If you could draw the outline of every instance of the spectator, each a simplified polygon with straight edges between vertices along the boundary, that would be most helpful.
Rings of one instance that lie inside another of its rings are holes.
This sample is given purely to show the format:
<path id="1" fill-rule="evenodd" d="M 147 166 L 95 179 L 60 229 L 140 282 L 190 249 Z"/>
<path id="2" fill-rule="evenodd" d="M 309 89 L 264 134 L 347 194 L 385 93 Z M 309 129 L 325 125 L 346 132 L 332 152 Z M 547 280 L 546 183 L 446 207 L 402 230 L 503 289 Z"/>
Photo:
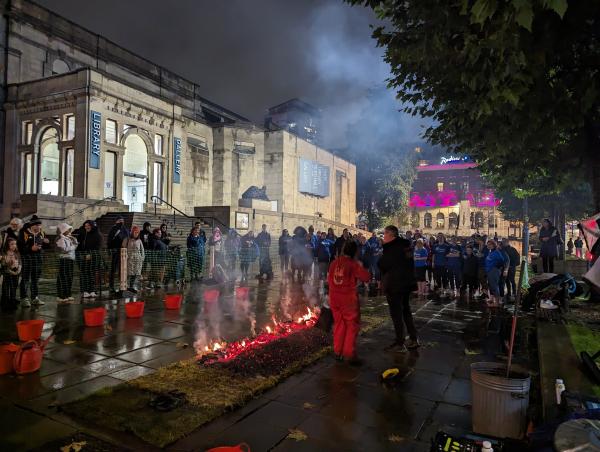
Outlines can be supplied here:
<path id="1" fill-rule="evenodd" d="M 271 245 L 271 237 L 267 230 L 266 224 L 262 224 L 262 230 L 257 236 L 255 241 L 259 248 L 260 257 L 259 262 L 259 272 L 256 278 L 261 278 L 264 274 L 269 280 L 273 278 L 273 273 L 269 250 Z"/>
<path id="2" fill-rule="evenodd" d="M 199 234 L 200 238 L 202 241 L 206 249 L 207 238 L 206 235 L 206 232 L 198 226 L 200 232 Z"/>
<path id="3" fill-rule="evenodd" d="M 337 238 L 334 232 L 333 228 L 328 228 L 327 234 L 327 238 L 328 240 L 331 244 L 330 249 L 330 253 L 331 259 L 332 261 L 335 257 L 335 244 L 337 240 Z"/>
<path id="4" fill-rule="evenodd" d="M 307 231 L 303 227 L 299 226 L 294 229 L 294 235 L 292 239 L 290 251 L 291 257 L 292 279 L 297 275 L 298 279 L 301 283 L 308 274 L 312 260 L 312 254 L 307 251 Z"/>
<path id="5" fill-rule="evenodd" d="M 433 264 L 433 250 L 435 249 L 436 241 L 435 237 L 432 235 L 426 243 L 426 248 L 428 249 L 427 270 L 427 280 L 429 283 L 429 288 L 431 288 L 433 284 L 434 279 Z"/>
<path id="6" fill-rule="evenodd" d="M 508 264 L 505 260 L 505 258 L 499 250 L 495 241 L 491 239 L 487 241 L 487 245 L 489 252 L 485 260 L 485 269 L 487 277 L 490 296 L 488 306 L 492 307 L 496 307 L 500 305 L 500 296 L 499 283 L 502 270 L 505 266 L 508 268 Z"/>
<path id="7" fill-rule="evenodd" d="M 150 280 L 149 284 L 151 288 L 162 288 L 162 286 L 164 281 L 165 267 L 167 259 L 168 246 L 161 240 L 161 232 L 159 228 L 155 228 L 149 238 L 149 246 L 144 260 L 144 264 L 149 263 L 151 269 L 150 274 Z M 176 262 L 172 264 L 176 265 Z"/>
<path id="8" fill-rule="evenodd" d="M 373 279 L 379 281 L 379 270 L 377 264 L 382 254 L 382 245 L 381 241 L 377 236 L 375 232 L 373 232 L 371 237 L 368 239 L 367 244 L 370 250 L 369 257 L 368 268 L 370 272 Z"/>
<path id="9" fill-rule="evenodd" d="M 574 243 L 572 237 L 570 237 L 567 243 L 567 247 L 566 254 L 568 255 L 572 255 L 573 253 Z"/>
<path id="10" fill-rule="evenodd" d="M 396 339 L 386 350 L 392 350 L 403 351 L 407 348 L 417 348 L 419 344 L 415 327 L 409 303 L 411 293 L 415 287 L 413 251 L 409 241 L 404 238 L 400 238 L 397 226 L 387 226 L 384 231 L 383 254 L 378 264 L 382 277 L 382 283 L 395 329 Z M 404 327 L 405 325 L 410 338 L 407 344 L 405 344 L 405 332 Z"/>
<path id="11" fill-rule="evenodd" d="M 541 243 L 540 256 L 542 259 L 543 273 L 554 273 L 554 261 L 558 254 L 558 246 L 561 241 L 558 231 L 552 224 L 549 219 L 544 219 L 543 222 L 542 227 L 539 232 L 539 236 Z"/>
<path id="12" fill-rule="evenodd" d="M 469 298 L 472 299 L 479 285 L 479 272 L 478 268 L 479 264 L 478 258 L 475 256 L 472 244 L 466 247 L 465 255 L 463 256 L 462 277 L 462 283 L 461 292 L 464 293 L 468 288 L 469 294 Z"/>
<path id="13" fill-rule="evenodd" d="M 172 236 L 171 235 L 168 231 L 167 225 L 164 222 L 160 227 L 161 235 L 161 239 L 167 246 L 170 244 Z"/>
<path id="14" fill-rule="evenodd" d="M 458 292 L 462 285 L 462 276 L 463 252 L 462 247 L 455 237 L 451 237 L 450 242 L 449 252 L 447 256 L 447 269 L 449 284 L 452 291 Z"/>
<path id="15" fill-rule="evenodd" d="M 312 250 L 312 265 L 313 269 L 312 274 L 313 274 L 313 278 L 317 276 L 318 272 L 318 268 L 317 249 L 320 238 L 320 234 L 315 234 L 314 226 L 312 224 L 308 229 L 308 233 L 310 237 L 311 244 Z"/>
<path id="16" fill-rule="evenodd" d="M 191 280 L 202 280 L 203 259 L 205 252 L 205 244 L 200 235 L 200 229 L 197 227 L 193 227 L 187 239 L 187 256 L 188 266 L 190 270 L 190 276 Z"/>
<path id="17" fill-rule="evenodd" d="M 223 256 L 224 247 L 223 238 L 219 227 L 215 227 L 209 241 L 209 246 L 213 255 L 213 261 L 210 263 L 215 266 L 218 265 L 222 265 L 224 261 Z"/>
<path id="18" fill-rule="evenodd" d="M 280 259 L 280 265 L 282 276 L 286 275 L 289 269 L 290 251 L 290 247 L 291 237 L 287 229 L 284 229 L 281 236 L 279 237 L 278 246 L 279 255 Z"/>
<path id="19" fill-rule="evenodd" d="M 342 254 L 346 241 L 350 239 L 350 235 L 348 229 L 344 228 L 346 229 L 343 229 L 342 236 L 336 239 L 334 246 L 334 259 Z"/>
<path id="20" fill-rule="evenodd" d="M 483 298 L 487 297 L 488 282 L 487 277 L 485 266 L 486 259 L 489 253 L 489 250 L 486 244 L 485 238 L 481 236 L 477 236 L 476 242 L 476 246 L 474 248 L 474 253 L 478 260 L 478 269 L 480 292 Z"/>
<path id="21" fill-rule="evenodd" d="M 505 288 L 510 264 L 510 259 L 508 254 L 504 248 L 502 242 L 497 243 L 497 248 L 502 255 L 504 262 L 500 275 L 499 280 L 499 295 L 503 301 L 506 293 Z"/>
<path id="22" fill-rule="evenodd" d="M 245 236 L 241 238 L 240 255 L 240 264 L 243 282 L 248 280 L 249 267 L 251 263 L 255 262 L 258 256 L 259 252 L 258 245 L 255 243 L 253 231 L 249 231 Z"/>
<path id="23" fill-rule="evenodd" d="M 354 241 L 348 241 L 345 246 L 342 255 L 332 263 L 328 273 L 329 301 L 334 319 L 334 352 L 338 360 L 346 359 L 350 364 L 360 364 L 356 354 L 356 338 L 360 329 L 360 309 L 356 289 L 357 281 L 368 282 L 370 277 L 369 272 L 357 262 L 358 246 Z"/>
<path id="24" fill-rule="evenodd" d="M 429 254 L 427 250 L 424 246 L 424 241 L 420 237 L 416 242 L 414 250 L 414 255 L 415 275 L 417 283 L 417 295 L 424 295 L 427 293 L 426 278 L 426 271 L 428 255 Z"/>
<path id="25" fill-rule="evenodd" d="M 56 248 L 59 256 L 59 267 L 57 279 L 57 293 L 58 297 L 57 301 L 60 305 L 75 300 L 72 296 L 72 288 L 74 264 L 78 242 L 76 238 L 71 235 L 72 231 L 72 227 L 66 223 L 62 223 L 57 226 Z"/>
<path id="26" fill-rule="evenodd" d="M 509 299 L 514 299 L 517 295 L 516 272 L 516 267 L 520 264 L 521 258 L 520 254 L 515 248 L 511 246 L 508 239 L 504 238 L 502 241 L 502 247 L 508 256 L 509 260 L 508 270 L 506 280 L 507 295 Z"/>
<path id="27" fill-rule="evenodd" d="M 17 245 L 17 240 L 10 236 L 5 236 L 4 244 L 0 256 L 0 273 L 3 277 L 0 304 L 2 311 L 13 311 L 17 309 L 19 302 L 16 296 L 17 289 L 19 282 L 19 278 L 22 268 L 22 264 L 20 254 Z"/>
<path id="28" fill-rule="evenodd" d="M 46 304 L 38 298 L 38 283 L 41 276 L 42 268 L 42 250 L 43 246 L 48 244 L 49 242 L 41 228 L 41 222 L 35 214 L 24 226 L 19 233 L 19 237 L 17 242 L 23 263 L 22 270 L 22 277 L 20 285 L 20 293 L 23 307 L 30 307 L 32 304 L 37 306 Z M 31 302 L 27 295 L 28 289 L 31 296 Z"/>
<path id="29" fill-rule="evenodd" d="M 127 249 L 127 263 L 128 285 L 128 291 L 129 291 L 135 294 L 138 292 L 138 285 L 142 270 L 142 268 L 145 256 L 145 251 L 140 236 L 140 227 L 135 225 L 131 229 L 131 234 L 123 240 L 122 247 Z"/>
<path id="30" fill-rule="evenodd" d="M 437 236 L 437 242 L 432 250 L 433 256 L 432 266 L 433 268 L 435 283 L 435 290 L 439 292 L 447 288 L 448 284 L 447 257 L 450 251 L 450 245 L 446 243 L 444 234 L 440 233 Z"/>
<path id="31" fill-rule="evenodd" d="M 82 229 L 79 231 L 78 239 L 79 243 L 77 249 L 77 256 L 80 269 L 80 288 L 83 298 L 96 298 L 96 281 L 95 276 L 101 265 L 100 251 L 102 244 L 102 237 L 95 222 L 88 220 L 84 222 Z"/>
<path id="32" fill-rule="evenodd" d="M 18 242 L 18 238 L 20 230 L 22 229 L 23 223 L 20 218 L 15 217 L 11 219 L 7 228 L 1 232 L 0 241 L 0 247 L 3 247 L 6 242 L 8 238 L 12 238 Z"/>
<path id="33" fill-rule="evenodd" d="M 326 280 L 328 273 L 329 269 L 329 265 L 331 261 L 331 241 L 327 238 L 327 234 L 324 232 L 322 232 L 317 246 L 317 252 L 318 274 L 319 279 Z"/>
<path id="34" fill-rule="evenodd" d="M 413 246 L 413 235 L 412 231 L 408 230 L 405 235 L 406 239 L 411 243 L 411 246 Z"/>
<path id="35" fill-rule="evenodd" d="M 579 235 L 576 240 L 574 242 L 576 257 L 581 258 L 583 258 L 583 241 Z"/>
<path id="36" fill-rule="evenodd" d="M 236 267 L 238 254 L 239 254 L 240 242 L 240 237 L 238 233 L 234 229 L 230 229 L 229 233 L 226 238 L 225 243 L 225 251 L 227 258 L 229 269 L 232 272 L 234 272 Z"/>
<path id="37" fill-rule="evenodd" d="M 140 234 L 140 237 L 145 250 L 151 250 L 152 248 L 151 242 L 153 241 L 153 237 L 154 233 L 151 229 L 151 223 L 147 222 L 143 223 L 143 228 Z M 160 230 L 159 228 L 159 232 L 160 234 Z"/>
<path id="38" fill-rule="evenodd" d="M 125 239 L 129 237 L 129 233 L 124 224 L 124 218 L 119 216 L 110 230 L 107 239 L 107 247 L 111 256 L 111 265 L 109 277 L 109 288 L 112 293 L 115 293 L 114 284 L 115 275 L 120 274 L 120 263 L 121 255 L 120 250 Z"/>

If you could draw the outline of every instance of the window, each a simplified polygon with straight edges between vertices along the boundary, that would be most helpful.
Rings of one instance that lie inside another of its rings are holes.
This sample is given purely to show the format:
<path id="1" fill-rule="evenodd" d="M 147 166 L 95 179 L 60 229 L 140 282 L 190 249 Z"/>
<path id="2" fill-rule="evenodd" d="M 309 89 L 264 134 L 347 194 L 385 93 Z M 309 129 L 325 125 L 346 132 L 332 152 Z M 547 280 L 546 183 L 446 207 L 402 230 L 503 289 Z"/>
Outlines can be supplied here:
<path id="1" fill-rule="evenodd" d="M 65 128 L 64 133 L 66 137 L 66 140 L 70 140 L 74 139 L 75 135 L 75 116 L 73 115 L 66 115 L 65 118 Z"/>
<path id="2" fill-rule="evenodd" d="M 28 153 L 23 155 L 22 180 L 23 182 L 21 192 L 24 194 L 28 194 L 32 193 L 32 184 L 34 180 L 33 168 L 33 157 L 32 153 Z"/>
<path id="3" fill-rule="evenodd" d="M 57 59 L 53 61 L 52 68 L 52 75 L 56 75 L 65 73 L 69 72 L 69 67 L 65 61 L 60 59 Z"/>
<path id="4" fill-rule="evenodd" d="M 32 144 L 33 124 L 31 121 L 24 121 L 22 125 L 22 144 L 27 145 L 28 145 Z"/>
<path id="5" fill-rule="evenodd" d="M 154 153 L 157 155 L 162 156 L 163 154 L 163 136 L 157 133 L 154 137 Z"/>
<path id="6" fill-rule="evenodd" d="M 116 154 L 112 152 L 105 152 L 104 182 L 104 197 L 114 197 L 116 192 L 115 182 L 116 178 Z"/>
<path id="7" fill-rule="evenodd" d="M 255 154 L 255 144 L 250 142 L 236 141 L 234 141 L 234 152 L 238 153 L 239 154 L 243 154 L 250 155 Z"/>
<path id="8" fill-rule="evenodd" d="M 109 119 L 107 119 L 105 125 L 105 141 L 108 143 L 112 144 L 116 144 L 117 142 L 117 125 L 116 121 Z"/>
<path id="9" fill-rule="evenodd" d="M 162 198 L 163 192 L 162 194 L 163 188 L 163 164 L 159 162 L 154 162 L 153 183 L 153 196 L 156 196 Z"/>
<path id="10" fill-rule="evenodd" d="M 456 213 L 452 212 L 453 213 L 450 213 L 448 218 L 449 224 L 449 228 L 452 229 L 457 229 L 459 225 L 458 216 Z"/>
<path id="11" fill-rule="evenodd" d="M 208 155 L 208 148 L 207 144 L 206 139 L 202 138 L 188 138 L 187 141 L 188 148 L 191 153 L 195 153 L 199 154 Z"/>
<path id="12" fill-rule="evenodd" d="M 494 228 L 496 227 L 495 214 L 494 212 L 489 212 L 488 217 L 488 223 L 489 227 L 493 227 Z"/>
<path id="13" fill-rule="evenodd" d="M 65 196 L 73 196 L 73 191 L 74 169 L 74 149 L 67 149 L 65 156 L 65 168 L 64 173 L 65 183 L 64 192 Z"/>
<path id="14" fill-rule="evenodd" d="M 484 219 L 483 212 L 476 212 L 475 215 L 475 227 L 476 229 L 483 228 L 484 224 Z"/>
<path id="15" fill-rule="evenodd" d="M 437 190 L 438 192 L 442 192 L 444 189 L 444 183 L 442 182 L 438 182 L 437 185 Z"/>
<path id="16" fill-rule="evenodd" d="M 444 229 L 445 223 L 445 218 L 444 214 L 440 212 L 436 216 L 436 228 L 439 229 Z"/>
<path id="17" fill-rule="evenodd" d="M 431 213 L 426 213 L 424 216 L 424 228 L 431 228 L 432 226 L 432 217 Z"/>
<path id="18" fill-rule="evenodd" d="M 463 182 L 462 185 L 462 190 L 465 194 L 466 193 L 469 191 L 469 182 Z"/>
<path id="19" fill-rule="evenodd" d="M 40 144 L 40 157 L 41 179 L 41 188 L 39 192 L 41 194 L 59 196 L 59 177 L 60 155 L 58 147 L 58 135 L 56 129 L 48 127 L 42 136 Z"/>
<path id="20" fill-rule="evenodd" d="M 415 228 L 418 228 L 420 224 L 420 217 L 418 213 L 417 212 L 413 212 L 411 215 L 411 226 Z"/>

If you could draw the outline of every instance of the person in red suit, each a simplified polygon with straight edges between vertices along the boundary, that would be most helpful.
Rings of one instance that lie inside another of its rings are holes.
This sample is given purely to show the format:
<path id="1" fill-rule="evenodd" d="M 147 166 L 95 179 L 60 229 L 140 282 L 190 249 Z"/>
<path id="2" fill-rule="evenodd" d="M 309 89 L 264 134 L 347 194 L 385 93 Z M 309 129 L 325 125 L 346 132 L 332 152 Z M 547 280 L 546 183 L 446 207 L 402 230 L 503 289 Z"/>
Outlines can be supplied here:
<path id="1" fill-rule="evenodd" d="M 351 364 L 361 364 L 356 355 L 356 339 L 360 326 L 360 311 L 356 288 L 357 281 L 368 282 L 371 274 L 358 262 L 358 247 L 355 241 L 350 240 L 345 243 L 342 255 L 333 261 L 329 270 L 328 277 L 330 304 L 334 320 L 334 352 L 338 360 L 346 359 Z"/>

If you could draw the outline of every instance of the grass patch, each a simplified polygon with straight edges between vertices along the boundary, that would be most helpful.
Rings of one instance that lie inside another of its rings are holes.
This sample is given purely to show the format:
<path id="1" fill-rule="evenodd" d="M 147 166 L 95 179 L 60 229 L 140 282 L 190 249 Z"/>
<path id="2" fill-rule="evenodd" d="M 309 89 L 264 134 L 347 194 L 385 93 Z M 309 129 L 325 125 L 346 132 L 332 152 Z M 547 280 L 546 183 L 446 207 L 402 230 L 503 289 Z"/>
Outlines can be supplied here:
<path id="1" fill-rule="evenodd" d="M 103 389 L 88 397 L 62 406 L 64 412 L 91 425 L 134 434 L 142 440 L 159 447 L 163 447 L 188 434 L 226 412 L 242 406 L 262 392 L 277 385 L 281 381 L 331 352 L 330 340 L 328 336 L 316 329 L 299 331 L 285 338 L 288 352 L 277 355 L 272 348 L 264 347 L 263 356 L 258 349 L 248 359 L 257 360 L 282 359 L 281 354 L 290 358 L 283 366 L 278 362 L 271 372 L 267 366 L 256 366 L 258 374 L 242 372 L 234 366 L 219 365 L 205 366 L 199 365 L 195 359 L 183 361 L 160 368 L 156 373 L 141 377 L 109 389 Z M 185 404 L 169 412 L 159 412 L 148 405 L 154 396 L 176 390 L 185 393 Z M 381 325 L 388 317 L 386 305 L 364 307 L 361 332 L 369 331 Z M 293 352 L 292 347 L 300 349 L 303 353 Z"/>
<path id="2" fill-rule="evenodd" d="M 573 346 L 578 356 L 579 356 L 581 352 L 585 351 L 592 355 L 600 350 L 600 332 L 597 332 L 583 325 L 574 323 L 570 323 L 566 325 Z M 600 397 L 600 385 L 593 385 L 592 388 L 595 396 Z M 596 364 L 600 364 L 600 360 L 596 360 Z"/>

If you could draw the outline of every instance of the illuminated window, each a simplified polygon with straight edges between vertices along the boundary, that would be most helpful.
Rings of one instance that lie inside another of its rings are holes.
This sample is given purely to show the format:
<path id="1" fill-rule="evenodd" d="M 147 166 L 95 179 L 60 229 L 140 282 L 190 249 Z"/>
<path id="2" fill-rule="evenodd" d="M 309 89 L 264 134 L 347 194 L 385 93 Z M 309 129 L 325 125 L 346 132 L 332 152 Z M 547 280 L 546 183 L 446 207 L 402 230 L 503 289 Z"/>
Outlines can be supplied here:
<path id="1" fill-rule="evenodd" d="M 21 193 L 26 194 L 32 193 L 32 186 L 34 179 L 33 168 L 33 157 L 32 153 L 28 153 L 23 155 L 22 178 L 22 184 Z"/>
<path id="2" fill-rule="evenodd" d="M 163 136 L 157 133 L 154 137 L 154 151 L 155 155 L 163 156 Z"/>
<path id="3" fill-rule="evenodd" d="M 159 162 L 154 162 L 153 181 L 153 196 L 156 196 L 162 198 L 163 194 L 163 164 Z"/>
<path id="4" fill-rule="evenodd" d="M 67 149 L 65 157 L 66 157 L 64 171 L 65 169 L 64 182 L 65 196 L 73 196 L 74 167 L 74 149 Z"/>
<path id="5" fill-rule="evenodd" d="M 60 153 L 58 147 L 58 136 L 57 131 L 53 128 L 48 128 L 44 133 L 41 139 L 40 146 L 41 150 L 40 154 L 41 180 L 41 187 L 40 194 L 52 195 L 59 196 L 59 175 Z"/>
<path id="6" fill-rule="evenodd" d="M 70 140 L 74 139 L 75 135 L 75 116 L 73 115 L 66 115 L 65 118 L 65 128 L 64 132 L 66 137 L 66 140 Z"/>
<path id="7" fill-rule="evenodd" d="M 442 192 L 444 189 L 444 183 L 442 182 L 438 182 L 437 185 L 437 190 L 438 192 Z"/>
<path id="8" fill-rule="evenodd" d="M 444 214 L 440 212 L 436 216 L 436 228 L 439 229 L 443 229 L 445 225 L 445 218 Z"/>
<path id="9" fill-rule="evenodd" d="M 432 217 L 431 213 L 426 213 L 424 216 L 424 228 L 431 228 L 432 226 Z"/>
<path id="10" fill-rule="evenodd" d="M 462 184 L 462 188 L 463 192 L 467 193 L 469 189 L 469 182 L 463 182 Z"/>
<path id="11" fill-rule="evenodd" d="M 116 121 L 109 119 L 107 119 L 105 125 L 105 139 L 107 143 L 116 144 L 117 142 L 117 125 Z"/>
<path id="12" fill-rule="evenodd" d="M 116 175 L 116 154 L 113 152 L 106 152 L 105 156 L 104 177 L 104 197 L 112 197 L 116 196 L 116 189 L 115 185 Z"/>
<path id="13" fill-rule="evenodd" d="M 449 228 L 454 229 L 458 228 L 459 223 L 458 220 L 458 215 L 455 213 L 453 212 L 449 214 L 448 220 L 449 224 Z"/>
<path id="14" fill-rule="evenodd" d="M 27 145 L 33 144 L 32 143 L 33 123 L 30 121 L 24 121 L 22 125 L 22 144 Z"/>
<path id="15" fill-rule="evenodd" d="M 420 217 L 418 213 L 417 212 L 413 212 L 411 216 L 411 223 L 412 227 L 417 228 L 419 227 L 420 223 Z"/>
<path id="16" fill-rule="evenodd" d="M 480 229 L 478 228 L 483 228 L 484 223 L 484 219 L 483 212 L 480 211 L 475 213 L 475 228 Z"/>

